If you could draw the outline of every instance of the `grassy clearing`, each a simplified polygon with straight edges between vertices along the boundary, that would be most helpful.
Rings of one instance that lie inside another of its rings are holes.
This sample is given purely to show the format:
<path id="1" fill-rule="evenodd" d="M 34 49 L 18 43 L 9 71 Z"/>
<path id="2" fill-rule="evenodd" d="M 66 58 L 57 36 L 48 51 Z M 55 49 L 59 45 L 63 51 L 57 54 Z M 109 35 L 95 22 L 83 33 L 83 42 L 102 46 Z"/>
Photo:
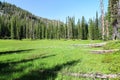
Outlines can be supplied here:
<path id="1" fill-rule="evenodd" d="M 86 79 L 82 78 L 77 78 L 61 74 L 62 73 L 68 72 L 85 73 L 108 73 L 106 74 L 113 73 L 118 73 L 120 72 L 119 59 L 118 57 L 120 57 L 119 52 L 118 52 L 114 54 L 92 54 L 91 55 L 90 50 L 100 49 L 102 48 L 94 48 L 73 46 L 73 44 L 84 44 L 95 43 L 99 43 L 102 41 L 92 41 L 88 40 L 84 41 L 76 40 L 75 41 L 69 40 L 68 41 L 62 40 L 38 40 L 34 41 L 26 40 L 21 41 L 13 40 L 0 40 L 0 80 L 44 80 L 87 80 L 87 77 Z M 109 45 L 105 46 L 106 47 Z M 115 60 L 118 59 L 117 61 Z"/>

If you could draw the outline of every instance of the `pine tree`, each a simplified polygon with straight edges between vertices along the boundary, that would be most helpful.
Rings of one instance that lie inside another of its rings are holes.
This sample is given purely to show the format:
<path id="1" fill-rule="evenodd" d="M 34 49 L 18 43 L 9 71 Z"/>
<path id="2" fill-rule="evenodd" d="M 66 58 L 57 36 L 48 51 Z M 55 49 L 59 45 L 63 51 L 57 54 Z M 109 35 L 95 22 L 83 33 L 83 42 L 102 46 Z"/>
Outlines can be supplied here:
<path id="1" fill-rule="evenodd" d="M 87 40 L 88 38 L 88 25 L 89 24 L 85 23 L 85 29 L 84 27 L 85 31 L 84 29 L 85 33 L 85 38 L 83 39 Z"/>
<path id="2" fill-rule="evenodd" d="M 72 33 L 72 39 L 75 39 L 75 26 L 76 28 L 75 23 L 75 17 L 72 17 L 71 21 Z"/>
<path id="3" fill-rule="evenodd" d="M 81 39 L 81 25 L 80 20 L 79 18 L 77 23 L 78 33 L 78 39 Z"/>
<path id="4" fill-rule="evenodd" d="M 49 24 L 47 20 L 46 24 L 45 33 L 45 39 L 48 39 L 48 29 L 49 25 L 47 24 Z"/>
<path id="5" fill-rule="evenodd" d="M 21 25 L 20 24 L 20 20 L 19 23 L 17 18 L 16 21 L 17 19 L 16 24 L 16 38 L 19 39 L 20 39 L 20 29 Z"/>
<path id="6" fill-rule="evenodd" d="M 93 20 L 91 19 L 89 19 L 89 39 L 94 40 L 95 40 L 95 34 L 96 36 L 95 31 L 95 25 Z"/>
<path id="7" fill-rule="evenodd" d="M 96 16 L 95 23 L 95 39 L 98 40 L 99 40 L 100 35 L 98 25 L 99 25 L 98 22 L 99 24 L 98 19 L 98 12 L 96 12 Z"/>
<path id="8" fill-rule="evenodd" d="M 2 18 L 1 20 L 2 17 L 0 15 L 0 40 L 2 37 L 1 38 L 2 34 L 1 36 L 2 29 Z"/>
<path id="9" fill-rule="evenodd" d="M 84 16 L 82 16 L 81 27 L 81 39 L 83 40 L 85 35 L 84 34 L 85 30 L 84 32 L 84 28 L 85 24 L 83 23 L 85 23 Z"/>
<path id="10" fill-rule="evenodd" d="M 85 23 L 85 19 L 83 15 L 82 17 L 81 26 L 81 36 L 82 34 L 81 38 L 82 40 L 86 40 L 88 35 L 88 26 L 86 22 Z"/>
<path id="11" fill-rule="evenodd" d="M 0 40 L 1 38 L 1 31 L 2 33 L 1 23 L 0 25 Z"/>
<path id="12" fill-rule="evenodd" d="M 67 21 L 66 19 L 65 28 L 65 38 L 66 40 L 68 35 L 67 34 L 68 31 L 67 26 Z"/>
<path id="13" fill-rule="evenodd" d="M 29 19 L 28 22 L 26 24 L 26 36 L 25 34 L 26 37 L 24 38 L 29 39 L 29 26 L 28 28 L 29 24 Z"/>
<path id="14" fill-rule="evenodd" d="M 41 29 L 42 32 L 41 37 L 42 35 L 42 39 L 44 39 L 44 34 L 45 36 L 44 31 L 45 31 L 44 24 L 44 23 L 41 23 L 41 25 L 42 31 Z"/>
<path id="15" fill-rule="evenodd" d="M 11 39 L 14 39 L 15 35 L 14 34 L 14 24 L 15 26 L 14 21 L 14 17 L 12 17 L 11 20 Z"/>
<path id="16" fill-rule="evenodd" d="M 67 38 L 70 39 L 70 21 L 69 23 L 70 19 L 68 15 L 67 19 L 66 23 L 67 21 Z"/>

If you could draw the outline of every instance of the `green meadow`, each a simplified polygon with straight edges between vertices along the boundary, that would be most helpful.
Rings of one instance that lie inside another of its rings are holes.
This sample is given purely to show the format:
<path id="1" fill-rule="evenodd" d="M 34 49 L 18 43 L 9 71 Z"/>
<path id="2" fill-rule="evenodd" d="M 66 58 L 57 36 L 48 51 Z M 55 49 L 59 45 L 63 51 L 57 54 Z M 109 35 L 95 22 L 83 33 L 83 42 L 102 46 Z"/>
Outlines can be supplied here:
<path id="1" fill-rule="evenodd" d="M 120 55 L 120 51 L 114 52 L 115 53 L 103 54 L 96 54 L 91 52 L 91 50 L 111 49 L 119 49 L 120 47 L 120 41 L 109 41 L 108 44 L 102 47 L 98 47 L 96 48 L 84 46 L 82 45 L 87 44 L 100 43 L 103 41 L 97 40 L 94 41 L 90 40 L 44 40 L 0 40 L 0 80 L 92 80 L 94 79 L 77 77 L 67 75 L 67 73 L 92 73 L 115 74 L 120 73 L 120 59 L 119 61 Z"/>

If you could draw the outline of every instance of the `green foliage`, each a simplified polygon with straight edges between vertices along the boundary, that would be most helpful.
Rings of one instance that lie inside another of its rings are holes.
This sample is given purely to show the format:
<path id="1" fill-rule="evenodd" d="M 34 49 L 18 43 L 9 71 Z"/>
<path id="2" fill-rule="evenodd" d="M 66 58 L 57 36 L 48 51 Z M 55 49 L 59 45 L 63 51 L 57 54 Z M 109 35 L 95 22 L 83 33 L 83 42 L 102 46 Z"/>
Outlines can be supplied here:
<path id="1" fill-rule="evenodd" d="M 2 35 L 1 34 L 2 29 L 1 22 L 0 23 L 0 39 Z M 1 21 L 1 20 L 0 19 L 0 21 Z"/>
<path id="2" fill-rule="evenodd" d="M 15 25 L 14 22 L 15 24 L 14 17 L 12 17 L 11 22 L 11 39 L 14 39 L 14 33 L 15 29 L 14 28 Z"/>
<path id="3" fill-rule="evenodd" d="M 102 61 L 102 63 L 110 63 L 114 60 L 113 59 L 112 55 L 105 54 L 105 56 Z"/>
<path id="4" fill-rule="evenodd" d="M 73 69 L 73 71 L 76 71 L 76 69 L 80 70 L 87 65 L 89 65 L 89 64 L 82 66 L 81 63 L 83 64 L 93 58 L 94 61 L 97 59 L 93 56 L 92 58 L 88 59 L 87 59 L 90 55 L 90 54 L 86 54 L 86 52 L 87 49 L 85 50 L 80 49 L 79 47 L 77 48 L 70 45 L 73 44 L 83 43 L 85 44 L 90 42 L 92 43 L 97 42 L 101 42 L 99 41 L 81 41 L 81 42 L 78 40 L 74 41 L 70 40 L 68 41 L 60 40 L 62 41 L 50 40 L 42 40 L 38 41 L 24 40 L 20 41 L 16 40 L 0 40 L 1 45 L 0 46 L 1 47 L 0 50 L 0 78 L 1 80 L 8 79 L 17 79 L 21 80 L 26 79 L 39 79 L 43 78 L 40 76 L 44 76 L 44 78 L 42 80 L 45 78 L 46 80 L 50 77 L 53 79 L 57 77 L 56 72 L 55 75 L 50 71 L 54 72 L 55 71 L 59 72 L 68 70 L 68 72 Z M 94 62 L 90 66 L 90 68 L 94 68 L 91 66 L 94 65 Z M 52 76 L 49 74 L 48 73 L 50 72 L 52 74 L 55 76 Z M 87 67 L 83 70 L 87 71 Z M 42 72 L 42 71 L 46 71 L 47 73 Z M 83 56 L 83 54 L 85 54 L 87 55 Z M 83 58 L 83 62 L 81 62 L 82 60 Z M 77 67 L 80 66 L 80 68 Z M 10 46 L 13 45 L 15 46 Z M 80 64 L 77 64 L 78 63 Z"/>
<path id="5" fill-rule="evenodd" d="M 119 10 L 119 5 L 118 4 L 119 0 L 109 0 L 108 3 L 108 11 L 106 17 L 109 23 L 109 29 L 110 39 L 112 37 L 113 33 L 112 25 L 115 19 L 116 21 L 116 19 L 119 20 L 120 20 L 119 18 L 120 14 L 117 13 L 119 13 L 118 10 L 119 12 L 118 8 Z"/>
<path id="6" fill-rule="evenodd" d="M 17 40 L 26 39 L 74 39 L 72 40 L 76 39 L 87 40 L 88 38 L 88 32 L 92 34 L 94 34 L 95 39 L 99 39 L 98 20 L 98 14 L 96 14 L 96 20 L 94 24 L 95 29 L 90 31 L 89 31 L 88 27 L 88 23 L 85 20 L 84 16 L 83 15 L 81 22 L 79 18 L 77 25 L 76 23 L 75 25 L 75 17 L 67 17 L 66 19 L 66 23 L 64 23 L 58 20 L 51 20 L 39 17 L 36 16 L 31 13 L 20 8 L 15 6 L 8 3 L 1 3 L 0 8 L 2 11 L 2 12 L 0 11 L 3 14 L 0 17 L 0 26 L 3 26 L 0 29 L 0 39 L 19 39 Z M 91 32 L 93 31 L 94 33 Z"/>
<path id="7" fill-rule="evenodd" d="M 0 79 L 3 80 L 12 80 L 17 79 L 22 80 L 31 79 L 35 80 L 39 78 L 39 79 L 44 80 L 49 80 L 50 78 L 53 80 L 58 79 L 66 80 L 71 79 L 75 80 L 79 80 L 82 78 L 76 78 L 74 77 L 61 74 L 61 72 L 83 73 L 103 73 L 108 74 L 115 73 L 119 73 L 120 69 L 119 70 L 120 64 L 118 63 L 120 63 L 119 59 L 120 55 L 119 52 L 117 52 L 113 54 L 94 54 L 90 53 L 90 50 L 97 50 L 102 48 L 92 48 L 80 46 L 73 46 L 76 44 L 84 44 L 97 43 L 102 41 L 80 40 L 74 40 L 76 41 L 70 40 L 67 41 L 63 40 L 21 40 L 23 41 L 15 40 L 0 40 L 1 45 L 0 46 Z M 84 78 L 81 80 L 85 80 L 88 78 Z M 10 46 L 13 45 L 15 46 Z M 55 74 L 54 72 L 55 70 Z"/>
<path id="8" fill-rule="evenodd" d="M 120 0 L 109 0 L 109 5 L 108 6 L 112 20 L 116 19 L 118 16 L 118 1 Z"/>
<path id="9" fill-rule="evenodd" d="M 95 23 L 95 34 L 94 32 L 95 36 L 95 40 L 99 40 L 100 38 L 100 32 L 99 25 L 98 12 L 96 12 L 96 16 Z"/>
<path id="10" fill-rule="evenodd" d="M 81 39 L 83 40 L 87 40 L 88 36 L 88 25 L 86 24 L 84 16 L 82 16 L 81 25 Z"/>
<path id="11" fill-rule="evenodd" d="M 111 41 L 107 43 L 103 48 L 106 49 L 120 49 L 120 41 Z"/>
<path id="12" fill-rule="evenodd" d="M 119 65 L 120 61 L 119 59 L 120 55 L 120 53 L 119 55 L 120 51 L 116 51 L 118 52 L 114 52 L 113 54 L 105 54 L 105 56 L 102 61 L 104 63 L 110 64 L 109 65 L 109 71 L 112 73 L 119 73 L 120 71 L 120 63 Z M 103 47 L 105 49 L 120 49 L 120 41 L 109 41 L 111 42 L 107 43 L 108 44 Z"/>
<path id="13" fill-rule="evenodd" d="M 89 28 L 89 39 L 94 40 L 99 40 L 101 38 L 99 24 L 98 13 L 96 11 L 96 19 L 95 20 L 89 19 L 89 26 L 88 24 Z"/>
<path id="14" fill-rule="evenodd" d="M 95 31 L 95 25 L 92 19 L 90 19 L 89 22 L 89 37 L 91 40 L 95 40 L 95 34 L 96 36 Z"/>
<path id="15" fill-rule="evenodd" d="M 114 54 L 108 54 L 110 55 L 106 54 L 102 61 L 102 63 L 110 64 L 109 65 L 109 66 L 108 70 L 112 73 L 119 73 L 120 71 L 120 63 L 119 65 L 120 61 L 119 59 L 120 55 L 120 53 L 119 55 L 120 51 L 116 52 L 112 53 Z"/>
<path id="16" fill-rule="evenodd" d="M 81 27 L 80 18 L 77 23 L 78 33 L 78 39 L 81 39 Z"/>

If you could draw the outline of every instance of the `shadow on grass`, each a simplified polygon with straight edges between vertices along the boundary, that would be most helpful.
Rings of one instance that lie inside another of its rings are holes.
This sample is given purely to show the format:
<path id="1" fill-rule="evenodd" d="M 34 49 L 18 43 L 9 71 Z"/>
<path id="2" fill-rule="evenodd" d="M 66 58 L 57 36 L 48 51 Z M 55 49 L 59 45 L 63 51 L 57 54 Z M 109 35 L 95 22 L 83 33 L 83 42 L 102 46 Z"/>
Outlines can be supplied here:
<path id="1" fill-rule="evenodd" d="M 59 72 L 62 68 L 67 67 L 69 67 L 74 65 L 79 62 L 82 62 L 80 60 L 76 60 L 74 61 L 70 61 L 66 63 L 54 66 L 54 67 L 47 69 L 40 70 L 32 71 L 30 73 L 23 76 L 18 79 L 15 80 L 55 80 L 56 76 L 57 78 L 58 70 Z"/>
<path id="2" fill-rule="evenodd" d="M 42 59 L 55 56 L 57 55 L 48 55 L 42 54 L 38 56 L 37 57 L 28 59 L 24 59 L 19 61 L 9 62 L 0 62 L 0 73 L 4 73 L 9 72 L 8 69 L 14 67 L 16 64 L 29 62 L 32 61 L 39 59 Z M 10 71 L 11 73 L 12 68 Z M 13 71 L 15 71 L 14 69 Z"/>
<path id="3" fill-rule="evenodd" d="M 34 50 L 35 49 L 27 49 L 25 50 L 18 50 L 8 51 L 0 52 L 0 55 L 5 54 L 10 54 L 14 53 L 18 54 L 16 53 L 26 52 Z"/>

